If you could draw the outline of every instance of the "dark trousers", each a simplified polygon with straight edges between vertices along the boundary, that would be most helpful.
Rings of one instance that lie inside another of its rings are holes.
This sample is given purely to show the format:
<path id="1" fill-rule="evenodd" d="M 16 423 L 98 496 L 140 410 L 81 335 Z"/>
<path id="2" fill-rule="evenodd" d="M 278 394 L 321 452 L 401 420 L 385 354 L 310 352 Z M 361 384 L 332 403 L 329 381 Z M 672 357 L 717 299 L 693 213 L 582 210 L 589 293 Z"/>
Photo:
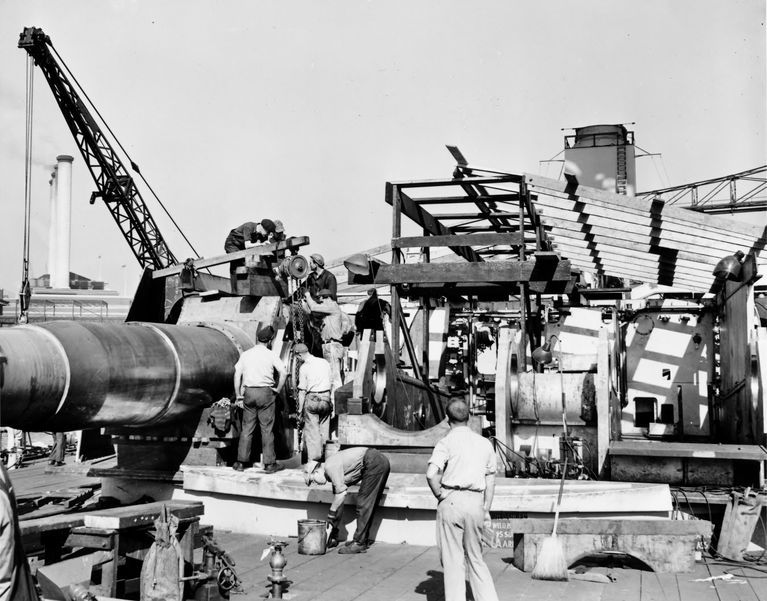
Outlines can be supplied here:
<path id="1" fill-rule="evenodd" d="M 65 454 L 65 434 L 62 432 L 53 432 L 54 439 L 54 443 L 52 449 L 50 457 L 49 456 L 50 461 L 63 462 Z"/>
<path id="2" fill-rule="evenodd" d="M 356 514 L 358 519 L 353 541 L 366 546 L 375 510 L 386 484 L 390 470 L 390 464 L 388 459 L 378 451 L 370 448 L 364 455 L 362 473 L 357 500 Z"/>
<path id="3" fill-rule="evenodd" d="M 230 282 L 232 290 L 231 289 L 232 294 L 236 294 L 237 290 L 237 283 L 236 270 L 238 266 L 245 266 L 245 259 L 240 259 L 235 261 L 230 262 Z M 244 244 L 240 244 L 232 240 L 231 237 L 227 237 L 224 248 L 227 254 L 246 249 Z"/>
<path id="4" fill-rule="evenodd" d="M 250 463 L 252 440 L 257 422 L 260 427 L 262 446 L 262 461 L 265 466 L 274 464 L 276 460 L 273 429 L 275 421 L 275 394 L 270 387 L 246 387 L 244 392 L 242 429 L 240 435 L 238 450 L 238 462 L 245 463 Z"/>

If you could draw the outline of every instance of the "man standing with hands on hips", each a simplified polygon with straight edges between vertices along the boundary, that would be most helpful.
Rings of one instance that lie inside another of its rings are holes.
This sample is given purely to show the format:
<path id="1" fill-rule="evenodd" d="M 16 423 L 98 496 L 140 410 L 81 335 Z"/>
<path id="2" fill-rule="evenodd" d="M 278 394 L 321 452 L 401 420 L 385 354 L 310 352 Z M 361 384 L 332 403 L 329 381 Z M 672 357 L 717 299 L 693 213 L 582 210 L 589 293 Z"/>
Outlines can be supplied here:
<path id="1" fill-rule="evenodd" d="M 256 424 L 260 425 L 264 471 L 269 475 L 285 468 L 276 463 L 273 428 L 275 421 L 275 399 L 285 384 L 287 372 L 279 357 L 271 349 L 269 345 L 275 333 L 271 326 L 265 326 L 258 331 L 256 345 L 242 353 L 235 366 L 234 387 L 237 399 L 243 405 L 243 417 L 238 449 L 238 460 L 234 463 L 233 470 L 240 471 L 250 464 L 252 440 Z M 279 378 L 275 385 L 275 372 Z"/>
<path id="2" fill-rule="evenodd" d="M 482 530 L 490 521 L 490 510 L 494 494 L 496 465 L 495 452 L 490 441 L 475 433 L 468 428 L 469 411 L 465 401 L 453 398 L 446 408 L 450 432 L 437 443 L 429 460 L 426 475 L 429 486 L 438 501 L 437 512 L 437 543 L 444 572 L 445 601 L 466 601 L 465 581 L 467 564 L 470 585 L 476 601 L 499 601 L 490 572 L 482 556 Z"/>

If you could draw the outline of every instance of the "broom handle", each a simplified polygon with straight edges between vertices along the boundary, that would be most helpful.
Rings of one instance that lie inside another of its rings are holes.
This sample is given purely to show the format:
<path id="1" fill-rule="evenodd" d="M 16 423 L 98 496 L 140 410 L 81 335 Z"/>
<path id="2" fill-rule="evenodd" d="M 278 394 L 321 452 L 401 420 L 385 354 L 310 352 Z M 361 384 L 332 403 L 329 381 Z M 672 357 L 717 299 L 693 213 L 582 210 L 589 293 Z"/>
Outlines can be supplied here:
<path id="1" fill-rule="evenodd" d="M 564 483 L 567 469 L 567 456 L 565 456 L 565 461 L 564 463 L 562 476 L 560 480 L 560 484 L 557 502 L 555 510 L 555 517 L 553 529 L 552 536 L 556 534 L 557 527 L 559 516 L 560 508 L 563 492 Z"/>

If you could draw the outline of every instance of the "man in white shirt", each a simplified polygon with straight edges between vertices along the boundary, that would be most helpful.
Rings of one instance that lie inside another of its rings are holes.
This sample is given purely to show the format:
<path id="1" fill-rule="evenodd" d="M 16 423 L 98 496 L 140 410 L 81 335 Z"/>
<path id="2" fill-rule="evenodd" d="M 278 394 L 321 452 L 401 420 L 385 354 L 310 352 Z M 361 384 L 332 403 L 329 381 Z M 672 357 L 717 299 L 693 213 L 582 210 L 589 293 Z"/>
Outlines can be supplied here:
<path id="1" fill-rule="evenodd" d="M 243 410 L 243 417 L 238 449 L 238 458 L 233 467 L 236 471 L 242 471 L 246 465 L 251 465 L 251 450 L 253 433 L 257 422 L 260 427 L 262 446 L 262 460 L 265 472 L 271 474 L 285 468 L 276 463 L 273 428 L 275 420 L 275 399 L 285 384 L 287 372 L 278 355 L 272 352 L 269 345 L 274 335 L 274 330 L 270 325 L 258 330 L 256 345 L 243 353 L 235 366 L 234 387 L 237 400 L 242 402 Z M 275 372 L 280 376 L 275 386 Z"/>
<path id="2" fill-rule="evenodd" d="M 437 514 L 437 542 L 444 574 L 445 601 L 466 601 L 465 581 L 467 564 L 470 585 L 476 601 L 498 601 L 491 574 L 482 556 L 482 530 L 490 521 L 490 510 L 494 494 L 496 463 L 494 450 L 489 440 L 471 431 L 468 426 L 469 411 L 465 401 L 453 398 L 446 408 L 450 430 L 448 434 L 437 443 L 429 460 L 426 475 L 429 486 L 438 501 Z"/>
<path id="3" fill-rule="evenodd" d="M 309 353 L 308 348 L 305 344 L 299 343 L 294 348 L 294 352 L 301 362 L 298 379 L 298 415 L 304 420 L 303 433 L 303 440 L 305 444 L 309 461 L 321 461 L 325 444 L 329 438 L 330 429 L 329 424 L 332 411 L 332 404 L 330 396 L 331 378 L 331 371 L 330 364 L 324 359 L 315 357 Z"/>

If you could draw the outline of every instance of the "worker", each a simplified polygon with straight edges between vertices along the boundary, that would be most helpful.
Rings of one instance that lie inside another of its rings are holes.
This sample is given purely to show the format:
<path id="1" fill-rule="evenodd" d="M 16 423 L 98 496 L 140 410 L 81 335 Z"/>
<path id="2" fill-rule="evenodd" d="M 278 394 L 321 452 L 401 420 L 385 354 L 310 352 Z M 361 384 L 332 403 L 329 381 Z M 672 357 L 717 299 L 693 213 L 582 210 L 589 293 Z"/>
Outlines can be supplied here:
<path id="1" fill-rule="evenodd" d="M 275 400 L 285 384 L 287 372 L 278 355 L 272 352 L 270 344 L 275 332 L 271 326 L 265 326 L 258 331 L 255 346 L 243 352 L 235 366 L 234 381 L 234 388 L 238 403 L 243 407 L 243 417 L 238 449 L 237 460 L 233 466 L 233 470 L 240 471 L 251 465 L 251 446 L 256 423 L 260 426 L 264 472 L 268 474 L 274 473 L 285 468 L 276 463 L 273 428 L 275 421 Z M 275 385 L 275 373 L 279 375 Z"/>
<path id="2" fill-rule="evenodd" d="M 310 273 L 307 278 L 306 285 L 307 290 L 311 293 L 313 300 L 319 300 L 319 291 L 324 289 L 330 291 L 330 295 L 333 301 L 337 301 L 337 281 L 335 275 L 324 268 L 325 262 L 323 256 L 317 253 L 310 255 L 309 264 Z"/>
<path id="3" fill-rule="evenodd" d="M 284 241 L 286 238 L 284 226 L 281 220 L 274 219 L 273 222 L 275 227 L 274 231 L 269 236 L 268 240 L 271 242 L 277 242 Z"/>
<path id="4" fill-rule="evenodd" d="M 269 219 L 263 219 L 259 222 L 246 222 L 238 227 L 231 230 L 225 241 L 224 249 L 227 254 L 243 250 L 249 245 L 257 243 L 263 243 L 267 242 L 269 235 L 275 233 L 275 223 Z M 245 259 L 240 259 L 230 262 L 230 277 L 233 294 L 236 291 L 236 268 L 245 265 Z"/>
<path id="5" fill-rule="evenodd" d="M 322 351 L 324 359 L 331 365 L 331 399 L 333 399 L 335 390 L 343 384 L 342 367 L 344 356 L 343 340 L 351 326 L 350 319 L 332 298 L 332 292 L 328 289 L 323 289 L 318 292 L 319 301 L 315 302 L 309 291 L 304 292 L 306 304 L 313 317 L 321 318 L 320 336 L 322 341 Z"/>
<path id="6" fill-rule="evenodd" d="M 331 366 L 325 359 L 312 356 L 305 344 L 299 343 L 294 348 L 294 352 L 301 363 L 298 374 L 298 417 L 303 420 L 303 439 L 307 452 L 307 460 L 312 461 L 321 461 L 325 443 L 329 440 L 330 432 L 329 424 L 332 413 L 332 407 L 330 394 L 331 376 Z"/>
<path id="7" fill-rule="evenodd" d="M 330 528 L 327 543 L 328 548 L 338 546 L 339 527 L 341 523 L 348 486 L 359 484 L 356 509 L 356 528 L 352 541 L 339 549 L 340 554 L 365 553 L 370 543 L 368 538 L 375 510 L 385 487 L 390 469 L 389 460 L 377 450 L 364 447 L 353 447 L 336 452 L 323 463 L 309 461 L 306 467 L 304 477 L 307 487 L 312 484 L 323 485 L 330 481 L 334 495 L 327 517 Z"/>
<path id="8" fill-rule="evenodd" d="M 467 564 L 470 584 L 475 601 L 497 601 L 497 595 L 491 575 L 482 555 L 482 533 L 484 528 L 490 527 L 490 513 L 495 487 L 495 453 L 489 440 L 473 432 L 468 426 L 469 411 L 466 403 L 460 399 L 452 399 L 446 409 L 450 429 L 447 435 L 437 443 L 429 460 L 426 475 L 429 487 L 437 500 L 437 542 L 444 574 L 445 601 L 466 601 L 465 580 Z"/>
<path id="9" fill-rule="evenodd" d="M 5 466 L 0 461 L 0 601 L 38 601 L 39 599 L 23 547 L 18 520 L 16 501 L 13 486 Z"/>
<path id="10" fill-rule="evenodd" d="M 65 453 L 66 439 L 64 432 L 53 432 L 54 443 L 49 458 L 49 464 L 53 466 L 61 466 L 65 465 L 64 457 Z"/>
<path id="11" fill-rule="evenodd" d="M 357 332 L 361 335 L 365 330 L 384 331 L 385 325 L 388 330 L 388 325 L 391 315 L 391 306 L 389 302 L 378 297 L 376 288 L 371 288 L 367 291 L 368 297 L 358 307 L 355 317 L 355 325 Z"/>

